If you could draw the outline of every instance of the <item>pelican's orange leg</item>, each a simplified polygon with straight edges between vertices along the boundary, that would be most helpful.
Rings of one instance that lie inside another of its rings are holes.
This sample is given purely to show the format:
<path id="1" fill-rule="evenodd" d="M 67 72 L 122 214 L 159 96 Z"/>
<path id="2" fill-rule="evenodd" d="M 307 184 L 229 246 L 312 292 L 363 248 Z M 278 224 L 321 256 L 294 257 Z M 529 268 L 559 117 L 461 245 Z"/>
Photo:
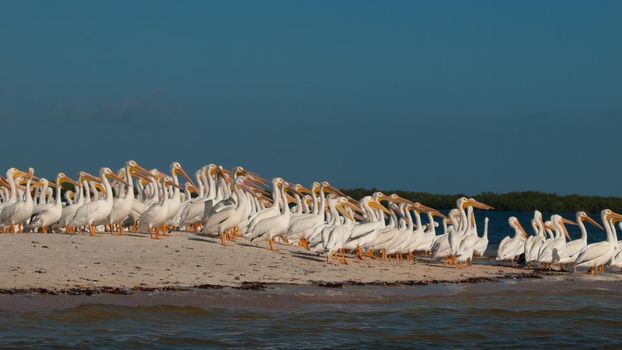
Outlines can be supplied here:
<path id="1" fill-rule="evenodd" d="M 342 261 L 343 264 L 348 265 L 348 263 L 345 256 L 344 249 L 340 249 Z"/>

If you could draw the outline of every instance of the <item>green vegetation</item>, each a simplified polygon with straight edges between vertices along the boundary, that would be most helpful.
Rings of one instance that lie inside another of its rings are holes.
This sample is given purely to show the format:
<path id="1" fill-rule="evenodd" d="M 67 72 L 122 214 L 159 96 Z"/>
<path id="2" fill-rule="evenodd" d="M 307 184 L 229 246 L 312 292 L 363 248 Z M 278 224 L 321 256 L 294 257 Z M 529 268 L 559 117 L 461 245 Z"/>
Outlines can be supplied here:
<path id="1" fill-rule="evenodd" d="M 357 199 L 378 191 L 388 194 L 395 193 L 404 198 L 424 204 L 437 209 L 449 209 L 455 207 L 456 199 L 462 196 L 474 197 L 480 201 L 490 205 L 501 211 L 532 211 L 537 209 L 544 212 L 563 213 L 583 210 L 589 213 L 598 213 L 603 209 L 608 208 L 617 212 L 622 212 L 622 197 L 608 197 L 573 195 L 564 196 L 534 191 L 502 193 L 502 194 L 487 192 L 475 195 L 454 194 L 444 195 L 421 192 L 411 192 L 395 190 L 385 190 L 356 188 L 354 189 L 340 189 L 343 193 Z"/>

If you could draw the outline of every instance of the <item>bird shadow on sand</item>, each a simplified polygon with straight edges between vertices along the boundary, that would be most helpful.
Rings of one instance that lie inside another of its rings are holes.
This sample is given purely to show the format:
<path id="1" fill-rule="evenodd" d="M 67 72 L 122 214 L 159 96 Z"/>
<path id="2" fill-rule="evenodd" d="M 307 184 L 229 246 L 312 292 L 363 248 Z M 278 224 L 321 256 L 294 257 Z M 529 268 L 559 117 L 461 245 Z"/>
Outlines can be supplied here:
<path id="1" fill-rule="evenodd" d="M 148 233 L 123 233 L 123 236 L 135 237 L 140 238 L 149 238 Z"/>
<path id="2" fill-rule="evenodd" d="M 254 248 L 259 249 L 264 249 L 266 248 L 258 245 L 257 245 L 245 243 L 236 241 L 235 244 L 241 246 Z"/>
<path id="3" fill-rule="evenodd" d="M 188 241 L 189 240 L 195 241 L 208 243 L 215 244 L 219 244 L 216 241 L 201 237 L 188 237 Z"/>
<path id="4" fill-rule="evenodd" d="M 308 260 L 318 262 L 324 262 L 327 260 L 324 258 L 322 258 L 316 255 L 311 253 L 299 252 L 291 252 L 291 255 L 296 258 Z"/>

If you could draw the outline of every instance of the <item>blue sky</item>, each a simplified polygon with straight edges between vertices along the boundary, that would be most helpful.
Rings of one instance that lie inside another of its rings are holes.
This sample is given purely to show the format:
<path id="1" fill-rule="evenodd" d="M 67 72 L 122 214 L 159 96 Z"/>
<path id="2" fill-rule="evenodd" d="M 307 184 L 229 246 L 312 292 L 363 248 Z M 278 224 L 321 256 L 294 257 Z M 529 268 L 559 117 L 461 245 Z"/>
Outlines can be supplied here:
<path id="1" fill-rule="evenodd" d="M 463 192 L 533 190 L 562 193 L 622 195 L 620 152 L 622 117 L 622 1 L 129 1 L 7 1 L 0 3 L 0 159 L 3 168 L 34 166 L 39 174 L 50 176 L 61 169 L 71 175 L 82 169 L 93 171 L 104 165 L 117 168 L 127 159 L 134 159 L 150 167 L 166 168 L 171 161 L 180 161 L 189 171 L 211 162 L 231 167 L 239 164 L 269 177 L 278 176 L 300 183 L 326 179 L 341 187 L 361 186 L 447 193 Z"/>

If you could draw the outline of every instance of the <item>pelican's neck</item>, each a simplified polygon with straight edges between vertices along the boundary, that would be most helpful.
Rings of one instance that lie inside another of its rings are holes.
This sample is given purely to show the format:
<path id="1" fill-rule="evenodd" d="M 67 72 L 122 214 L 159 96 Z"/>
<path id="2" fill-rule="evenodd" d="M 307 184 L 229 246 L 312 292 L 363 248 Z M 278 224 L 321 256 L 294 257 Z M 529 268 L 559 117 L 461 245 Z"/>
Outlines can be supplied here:
<path id="1" fill-rule="evenodd" d="M 301 197 L 296 193 L 295 192 L 296 206 L 296 212 L 297 214 L 301 214 L 303 213 L 303 209 Z"/>
<path id="2" fill-rule="evenodd" d="M 318 195 L 316 192 L 317 187 L 314 188 L 316 189 L 312 189 L 312 199 L 313 213 L 319 215 L 320 211 L 319 205 L 318 202 Z"/>
<path id="3" fill-rule="evenodd" d="M 38 203 L 41 204 L 46 203 L 46 195 L 49 184 L 47 180 L 44 180 L 44 184 L 39 194 Z"/>
<path id="4" fill-rule="evenodd" d="M 424 231 L 421 218 L 420 213 L 418 210 L 414 209 L 415 218 L 416 224 L 416 230 L 419 231 L 423 232 Z"/>
<path id="5" fill-rule="evenodd" d="M 7 172 L 7 181 L 9 182 L 10 186 L 10 190 L 11 192 L 8 201 L 11 202 L 15 201 L 17 198 L 17 190 L 15 180 L 13 176 L 13 175 L 12 171 L 9 175 Z"/>
<path id="6" fill-rule="evenodd" d="M 211 174 L 208 174 L 207 178 L 208 182 L 207 193 L 207 198 L 210 199 L 215 199 L 216 197 L 216 191 L 215 184 L 216 182 L 214 178 Z"/>
<path id="7" fill-rule="evenodd" d="M 468 223 L 468 219 L 467 214 L 464 208 L 464 204 L 459 206 L 460 222 L 458 227 L 458 231 L 461 232 L 465 231 L 467 227 Z"/>
<path id="8" fill-rule="evenodd" d="M 287 196 L 283 187 L 282 185 L 281 187 L 281 197 L 282 213 L 283 215 L 288 216 L 291 214 L 291 211 L 289 207 L 288 202 Z"/>
<path id="9" fill-rule="evenodd" d="M 90 202 L 91 201 L 91 197 L 90 186 L 89 182 L 85 180 L 84 182 L 83 180 L 84 187 L 83 185 L 84 189 L 85 198 L 86 202 Z"/>
<path id="10" fill-rule="evenodd" d="M 129 200 L 133 201 L 135 197 L 134 190 L 134 184 L 132 176 L 131 178 L 131 173 L 129 167 L 126 166 L 125 169 L 126 176 L 126 180 L 128 184 L 127 187 L 127 191 L 124 198 L 129 201 Z"/>
<path id="11" fill-rule="evenodd" d="M 102 180 L 103 185 L 106 192 L 106 199 L 105 197 L 106 202 L 112 203 L 113 201 L 113 195 L 112 188 L 106 176 L 103 175 L 105 174 L 101 174 L 100 177 Z"/>
<path id="12" fill-rule="evenodd" d="M 173 193 L 172 200 L 177 201 L 175 202 L 180 202 L 181 197 L 180 194 L 179 181 L 176 173 L 174 171 L 173 173 L 173 181 L 176 186 L 173 186 Z"/>
<path id="13" fill-rule="evenodd" d="M 198 192 L 199 192 L 198 195 L 200 197 L 204 197 L 205 195 L 205 186 L 203 181 L 204 175 L 201 173 L 196 173 L 195 176 L 197 183 L 199 187 Z"/>
<path id="14" fill-rule="evenodd" d="M 476 220 L 475 220 L 473 207 L 469 206 L 468 211 L 468 217 L 469 219 L 467 225 L 468 225 L 468 229 L 467 231 L 468 233 L 477 234 L 477 227 Z"/>
<path id="15" fill-rule="evenodd" d="M 607 234 L 607 241 L 608 243 L 613 245 L 617 245 L 617 235 L 614 223 L 613 223 L 612 219 L 608 219 L 606 220 L 602 220 L 604 225 L 605 225 L 605 229 Z"/>
<path id="16" fill-rule="evenodd" d="M 414 225 L 412 216 L 409 209 L 405 209 L 405 214 L 407 222 L 407 229 L 410 231 L 414 231 Z M 420 222 L 420 219 L 419 220 Z"/>
<path id="17" fill-rule="evenodd" d="M 538 227 L 538 234 L 542 236 L 544 238 L 546 235 L 546 231 L 544 225 L 544 223 L 541 217 L 537 217 L 536 219 L 536 223 Z"/>
<path id="18" fill-rule="evenodd" d="M 561 226 L 558 220 L 559 219 L 553 219 L 552 222 L 554 229 L 554 238 L 557 239 L 563 236 L 563 234 Z"/>
<path id="19" fill-rule="evenodd" d="M 303 196 L 302 202 L 303 208 L 303 212 L 306 214 L 310 213 L 311 211 L 308 204 L 305 196 L 304 198 Z"/>
<path id="20" fill-rule="evenodd" d="M 325 195 L 323 187 L 320 190 L 319 197 L 320 195 L 319 204 L 316 208 L 314 207 L 314 212 L 317 215 L 321 215 L 324 219 L 322 220 L 327 220 L 325 206 L 326 208 L 326 195 Z M 317 198 L 314 203 L 314 206 L 316 206 L 317 202 Z"/>
<path id="21" fill-rule="evenodd" d="M 58 208 L 58 206 L 62 207 L 61 187 L 61 184 L 57 178 L 56 184 L 55 195 L 55 204 Z"/>
<path id="22" fill-rule="evenodd" d="M 584 241 L 587 245 L 587 231 L 585 225 L 581 219 L 577 219 L 577 223 L 579 227 L 581 234 L 581 235 L 580 239 Z"/>
<path id="23" fill-rule="evenodd" d="M 30 177 L 27 181 L 26 185 L 25 194 L 25 203 L 31 204 L 33 201 L 31 194 L 31 183 L 32 179 Z"/>
<path id="24" fill-rule="evenodd" d="M 434 219 L 434 218 L 431 212 L 428 212 L 427 215 L 429 222 L 429 226 L 430 224 L 429 230 L 432 234 L 436 235 L 436 225 Z"/>

